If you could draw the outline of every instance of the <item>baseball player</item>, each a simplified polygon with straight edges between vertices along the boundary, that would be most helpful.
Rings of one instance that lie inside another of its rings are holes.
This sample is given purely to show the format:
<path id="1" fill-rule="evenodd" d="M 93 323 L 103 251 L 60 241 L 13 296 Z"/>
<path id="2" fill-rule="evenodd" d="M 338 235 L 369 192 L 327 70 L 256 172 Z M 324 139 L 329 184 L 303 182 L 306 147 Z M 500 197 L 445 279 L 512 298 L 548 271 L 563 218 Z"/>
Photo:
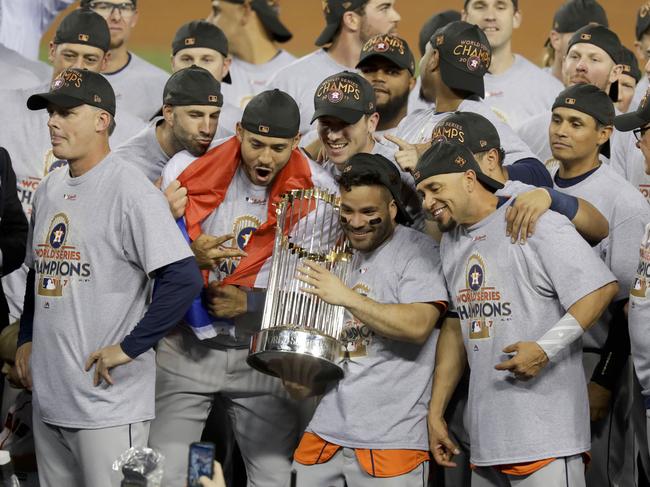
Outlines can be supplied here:
<path id="1" fill-rule="evenodd" d="M 223 91 L 226 101 L 242 111 L 253 96 L 263 91 L 270 78 L 278 71 L 295 60 L 294 56 L 284 49 L 279 48 L 277 44 L 288 42 L 293 36 L 279 18 L 280 2 L 276 0 L 253 0 L 249 2 L 242 0 L 212 0 L 212 8 L 207 20 L 222 29 L 228 39 L 231 57 L 230 74 L 234 83 L 224 87 Z"/>
<path id="2" fill-rule="evenodd" d="M 316 45 L 322 48 L 299 59 L 277 72 L 268 83 L 267 87 L 280 89 L 291 95 L 297 101 L 301 114 L 301 134 L 306 133 L 309 129 L 309 122 L 313 115 L 313 95 L 322 80 L 336 73 L 354 68 L 358 62 L 363 44 L 372 37 L 379 34 L 388 34 L 395 30 L 401 17 L 395 9 L 395 0 L 324 0 L 322 3 L 326 26 L 316 40 Z"/>
<path id="3" fill-rule="evenodd" d="M 617 110 L 621 113 L 627 113 L 631 107 L 637 85 L 641 79 L 642 75 L 638 65 L 638 61 L 634 53 L 624 46 L 622 46 L 621 61 L 622 71 L 618 79 L 619 89 L 619 98 L 615 105 Z"/>
<path id="4" fill-rule="evenodd" d="M 564 84 L 564 77 L 562 71 L 563 62 L 568 50 L 568 43 L 575 32 L 590 23 L 599 24 L 605 27 L 609 27 L 607 15 L 603 7 L 595 0 L 567 0 L 554 14 L 553 21 L 546 45 L 550 50 L 550 55 L 548 72 Z"/>
<path id="5" fill-rule="evenodd" d="M 392 162 L 380 155 L 360 153 L 351 157 L 344 167 L 338 182 L 341 194 L 341 220 L 344 232 L 354 250 L 351 282 L 347 285 L 318 264 L 308 262 L 299 271 L 300 279 L 309 286 L 304 292 L 315 295 L 327 302 L 345 308 L 345 319 L 341 339 L 346 352 L 342 365 L 345 377 L 323 395 L 294 455 L 298 485 L 321 487 L 357 487 L 374 485 L 427 486 L 429 456 L 426 425 L 426 405 L 429 398 L 437 334 L 433 328 L 446 310 L 447 292 L 442 278 L 436 243 L 431 238 L 401 224 L 409 218 L 400 197 L 401 187 L 400 174 Z"/>
<path id="6" fill-rule="evenodd" d="M 609 94 L 613 100 L 618 100 L 618 79 L 622 71 L 620 55 L 621 51 L 621 44 L 617 34 L 603 26 L 590 24 L 576 31 L 569 41 L 567 54 L 564 59 L 563 67 L 564 81 L 567 87 L 580 83 L 590 83 Z M 530 118 L 517 128 L 517 133 L 538 157 L 553 169 L 552 155 L 547 132 L 551 117 L 550 112 L 546 111 Z"/>
<path id="7" fill-rule="evenodd" d="M 107 63 L 102 72 L 108 79 L 115 90 L 118 106 L 118 111 L 125 109 L 145 122 L 149 121 L 159 108 L 159 102 L 165 83 L 168 78 L 168 73 L 141 58 L 128 50 L 128 44 L 132 31 L 135 27 L 138 20 L 137 0 L 81 0 L 80 6 L 89 8 L 102 16 L 110 27 L 111 35 L 110 56 Z"/>
<path id="8" fill-rule="evenodd" d="M 399 123 L 407 114 L 409 94 L 415 86 L 415 63 L 413 55 L 406 41 L 394 35 L 380 35 L 372 38 L 364 44 L 359 62 L 356 66 L 363 76 L 374 88 L 379 120 L 375 136 L 379 138 L 387 133 L 392 133 Z"/>
<path id="9" fill-rule="evenodd" d="M 229 71 L 231 64 L 228 41 L 221 29 L 209 22 L 201 20 L 186 23 L 177 30 L 172 45 L 172 71 L 175 72 L 180 69 L 194 65 L 198 65 L 210 71 L 217 81 L 221 82 L 221 88 L 232 83 Z M 235 132 L 236 124 L 240 121 L 242 110 L 232 104 L 224 104 L 221 109 L 215 140 L 233 136 Z"/>
<path id="10" fill-rule="evenodd" d="M 289 95 L 278 90 L 270 90 L 257 95 L 247 104 L 235 137 L 220 142 L 199 160 L 182 151 L 170 160 L 163 171 L 163 189 L 176 178 L 187 189 L 189 200 L 185 214 L 189 235 L 200 248 L 200 238 L 233 233 L 238 250 L 244 250 L 248 257 L 227 259 L 209 270 L 206 302 L 215 322 L 201 328 L 186 322 L 160 342 L 157 356 L 156 417 L 152 426 L 150 445 L 164 453 L 166 460 L 164 486 L 175 487 L 184 483 L 187 465 L 187 445 L 200 439 L 213 401 L 223 401 L 243 457 L 250 485 L 284 487 L 290 473 L 290 457 L 296 446 L 300 432 L 298 405 L 289 399 L 278 379 L 255 371 L 246 364 L 250 336 L 259 329 L 267 279 L 263 272 L 244 274 L 254 269 L 259 246 L 274 234 L 275 202 L 289 188 L 318 186 L 335 192 L 336 185 L 327 172 L 315 163 L 308 160 L 298 148 L 300 115 L 296 104 Z M 216 164 L 221 170 L 213 171 Z"/>
<path id="11" fill-rule="evenodd" d="M 176 153 L 186 150 L 197 158 L 205 153 L 212 141 L 217 128 L 223 98 L 220 91 L 220 84 L 207 69 L 195 66 L 177 70 L 166 83 L 163 95 L 162 118 L 156 118 L 149 126 L 119 147 L 114 153 L 128 160 L 142 171 L 150 181 L 154 182 L 159 179 L 166 164 Z"/>
<path id="12" fill-rule="evenodd" d="M 30 269 L 16 362 L 21 380 L 34 391 L 34 437 L 41 486 L 81 486 L 113 487 L 120 478 L 112 469 L 112 464 L 128 447 L 145 447 L 150 422 L 153 418 L 155 370 L 153 347 L 183 315 L 202 286 L 200 275 L 193 256 L 169 212 L 165 199 L 139 170 L 109 152 L 109 133 L 114 123 L 116 98 L 108 81 L 100 74 L 85 70 L 65 69 L 53 82 L 49 92 L 32 95 L 26 103 L 31 110 L 47 109 L 53 150 L 57 158 L 67 161 L 67 166 L 56 170 L 40 185 L 34 197 L 26 262 Z M 155 276 L 157 287 L 149 304 L 149 276 Z"/>
<path id="13" fill-rule="evenodd" d="M 650 59 L 650 2 L 646 1 L 638 8 L 635 30 L 635 40 L 634 45 L 637 58 L 641 61 L 644 74 L 639 82 L 635 91 L 635 95 L 632 102 L 633 107 L 638 106 L 641 100 L 645 95 L 648 88 L 648 76 L 650 73 L 650 66 L 648 63 Z"/>
<path id="14" fill-rule="evenodd" d="M 415 173 L 418 190 L 424 194 L 425 206 L 444 233 L 440 248 L 443 272 L 459 322 L 447 321 L 443 327 L 437 351 L 429 416 L 429 439 L 436 463 L 446 467 L 453 467 L 452 456 L 458 450 L 449 438 L 443 417 L 446 407 L 467 362 L 470 368 L 468 413 L 470 437 L 473 487 L 498 486 L 537 486 L 562 485 L 585 486 L 583 456 L 589 449 L 589 416 L 584 374 L 581 361 L 581 337 L 596 321 L 618 290 L 614 276 L 598 258 L 565 217 L 547 211 L 539 220 L 535 236 L 522 246 L 514 246 L 506 236 L 505 213 L 513 199 L 494 195 L 503 186 L 485 175 L 468 149 L 448 142 L 437 142 L 422 156 Z"/>
<path id="15" fill-rule="evenodd" d="M 609 482 L 630 486 L 633 482 L 633 466 L 624 462 L 634 459 L 634 454 L 628 451 L 632 443 L 628 422 L 630 413 L 632 376 L 629 356 L 629 339 L 627 335 L 627 316 L 625 310 L 637 263 L 635 251 L 650 217 L 650 208 L 642 195 L 606 164 L 601 163 L 599 155 L 610 136 L 614 119 L 614 107 L 606 93 L 589 84 L 577 84 L 562 92 L 554 103 L 549 135 L 553 156 L 561 164 L 554 176 L 554 186 L 556 190 L 585 199 L 596 207 L 609 222 L 609 237 L 594 248 L 619 281 L 620 289 L 608 311 L 594 328 L 585 337 L 584 345 L 585 369 L 590 378 L 589 391 L 592 422 L 592 445 L 593 463 L 587 474 L 588 482 L 598 486 Z"/>
<path id="16" fill-rule="evenodd" d="M 512 33 L 521 26 L 522 16 L 518 0 L 465 0 L 462 16 L 465 21 L 477 25 L 482 29 L 490 43 L 492 55 L 489 71 L 485 76 L 485 103 L 489 106 L 505 121 L 512 127 L 516 127 L 531 116 L 548 110 L 557 95 L 563 88 L 563 84 L 520 55 L 512 53 Z"/>
<path id="17" fill-rule="evenodd" d="M 6 91 L 0 94 L 3 100 L 3 107 L 0 111 L 0 142 L 11 154 L 17 178 L 17 191 L 25 213 L 29 218 L 34 192 L 41 180 L 53 169 L 66 163 L 54 156 L 47 125 L 47 114 L 43 112 L 33 112 L 25 110 L 26 99 L 35 91 L 46 91 L 51 83 L 65 68 L 74 67 L 99 72 L 105 60 L 109 48 L 110 34 L 107 24 L 101 16 L 92 12 L 77 9 L 73 11 L 62 20 L 49 47 L 49 58 L 53 68 L 53 79 L 38 88 Z M 25 292 L 26 269 L 22 269 L 3 279 L 12 316 L 15 320 L 20 316 Z M 127 112 L 119 112 L 120 121 L 111 137 L 112 144 L 117 145 L 142 130 L 144 124 Z"/>
<path id="18" fill-rule="evenodd" d="M 410 114 L 401 121 L 395 133 L 395 137 L 387 136 L 388 139 L 400 146 L 400 150 L 409 150 L 408 144 L 418 144 L 429 143 L 433 127 L 450 112 L 459 111 L 468 111 L 478 113 L 489 119 L 497 129 L 506 152 L 505 165 L 521 159 L 535 156 L 507 124 L 500 120 L 487 104 L 479 99 L 484 96 L 484 77 L 490 64 L 491 50 L 488 40 L 482 30 L 476 26 L 463 21 L 457 21 L 449 24 L 436 32 L 431 38 L 424 56 L 420 62 L 420 75 L 424 97 L 435 101 L 435 108 Z"/>

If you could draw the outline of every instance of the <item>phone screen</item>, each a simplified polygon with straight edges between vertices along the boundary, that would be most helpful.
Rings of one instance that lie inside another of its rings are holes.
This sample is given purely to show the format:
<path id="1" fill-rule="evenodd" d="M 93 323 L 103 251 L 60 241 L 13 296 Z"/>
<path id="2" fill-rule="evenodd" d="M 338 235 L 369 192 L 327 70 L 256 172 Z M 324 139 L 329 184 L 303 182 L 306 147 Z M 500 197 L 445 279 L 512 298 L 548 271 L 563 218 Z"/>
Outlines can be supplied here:
<path id="1" fill-rule="evenodd" d="M 213 466 L 215 451 L 215 447 L 214 443 L 200 442 L 190 444 L 188 468 L 188 487 L 200 487 L 199 479 L 201 476 L 205 476 L 211 479 L 213 475 Z"/>

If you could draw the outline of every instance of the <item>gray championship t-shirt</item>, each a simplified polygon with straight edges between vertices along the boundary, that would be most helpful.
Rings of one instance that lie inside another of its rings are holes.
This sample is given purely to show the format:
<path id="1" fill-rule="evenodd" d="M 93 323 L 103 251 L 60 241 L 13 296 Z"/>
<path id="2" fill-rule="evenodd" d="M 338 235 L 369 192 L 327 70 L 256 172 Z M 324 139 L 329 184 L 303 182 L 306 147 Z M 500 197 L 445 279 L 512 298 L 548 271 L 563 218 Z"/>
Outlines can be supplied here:
<path id="1" fill-rule="evenodd" d="M 339 64 L 322 48 L 296 60 L 278 71 L 268 82 L 267 89 L 279 89 L 291 95 L 297 103 L 300 111 L 301 120 L 299 133 L 304 134 L 310 131 L 310 123 L 314 113 L 314 96 L 319 84 L 326 78 L 335 74 L 347 70 L 353 72 L 353 68 Z"/>
<path id="2" fill-rule="evenodd" d="M 141 170 L 150 181 L 154 182 L 161 177 L 164 168 L 169 159 L 167 155 L 160 146 L 156 136 L 156 127 L 164 119 L 158 117 L 139 133 L 125 142 L 114 151 L 115 155 L 128 162 Z"/>
<path id="3" fill-rule="evenodd" d="M 521 159 L 528 158 L 537 158 L 534 154 L 506 123 L 499 119 L 495 112 L 483 101 L 464 99 L 456 111 L 477 113 L 487 118 L 495 127 L 499 134 L 502 146 L 506 153 L 504 164 L 511 164 Z M 423 143 L 432 139 L 433 127 L 451 113 L 445 112 L 439 113 L 432 109 L 418 111 L 405 117 L 400 123 L 395 132 L 396 136 L 413 144 Z"/>
<path id="4" fill-rule="evenodd" d="M 606 164 L 602 164 L 597 170 L 569 187 L 561 187 L 556 177 L 554 186 L 556 190 L 581 198 L 590 203 L 606 218 L 609 224 L 609 236 L 593 248 L 619 281 L 619 292 L 614 300 L 626 299 L 634 282 L 638 261 L 637 250 L 644 233 L 646 224 L 650 223 L 650 207 L 642 195 L 629 183 L 616 173 Z M 586 347 L 603 348 L 608 332 L 607 322 L 609 315 L 605 313 L 586 335 L 584 341 Z"/>
<path id="5" fill-rule="evenodd" d="M 484 78 L 485 88 L 485 101 L 501 119 L 514 128 L 531 117 L 543 112 L 550 110 L 557 96 L 564 88 L 563 84 L 553 76 L 546 73 L 522 56 L 515 54 L 514 64 L 505 72 L 498 75 L 487 73 Z"/>
<path id="6" fill-rule="evenodd" d="M 102 73 L 110 82 L 115 92 L 118 112 L 124 110 L 128 111 L 144 122 L 148 122 L 158 111 L 162 107 L 163 90 L 170 74 L 130 52 L 130 58 L 126 66 L 114 73 Z"/>
<path id="7" fill-rule="evenodd" d="M 244 109 L 251 98 L 265 90 L 268 82 L 276 72 L 295 61 L 297 58 L 285 50 L 281 49 L 272 59 L 265 63 L 257 64 L 248 63 L 237 57 L 233 56 L 229 72 L 232 79 L 232 84 L 222 83 L 221 88 L 224 98 L 224 102 L 242 110 Z"/>
<path id="8" fill-rule="evenodd" d="M 624 178 L 640 191 L 649 203 L 650 201 L 650 177 L 645 171 L 645 159 L 642 152 L 636 146 L 636 139 L 632 132 L 617 132 L 617 136 L 613 142 L 610 163 L 611 168 Z"/>
<path id="9" fill-rule="evenodd" d="M 33 195 L 40 182 L 50 171 L 67 163 L 56 158 L 53 154 L 48 127 L 48 114 L 46 110 L 30 111 L 26 106 L 27 99 L 33 94 L 49 91 L 50 81 L 37 87 L 28 89 L 0 91 L 0 98 L 3 102 L 0 111 L 0 146 L 6 148 L 10 155 L 17 180 L 18 197 L 28 218 L 30 218 Z M 16 319 L 21 315 L 25 292 L 26 268 L 20 269 L 3 278 L 3 286 L 9 303 L 11 315 Z M 138 132 L 144 127 L 144 123 L 136 119 L 127 112 L 118 112 L 116 118 L 116 130 L 110 138 L 111 146 L 115 147 Z"/>
<path id="10" fill-rule="evenodd" d="M 438 332 L 434 330 L 423 345 L 397 341 L 378 335 L 346 311 L 341 340 L 347 352 L 343 363 L 344 377 L 323 396 L 307 429 L 331 443 L 350 448 L 428 450 L 427 414 Z M 350 288 L 380 303 L 397 304 L 447 302 L 448 296 L 441 270 L 437 244 L 430 237 L 398 224 L 393 235 L 372 252 L 355 252 Z"/>
<path id="11" fill-rule="evenodd" d="M 241 167 L 236 172 L 228 188 L 223 202 L 201 224 L 202 232 L 208 235 L 217 236 L 232 234 L 236 237 L 226 245 L 234 245 L 243 250 L 253 232 L 267 220 L 268 208 L 269 187 L 253 185 Z M 232 321 L 235 326 L 221 326 L 216 317 L 214 326 L 218 333 L 216 337 L 201 341 L 207 346 L 214 348 L 248 348 L 251 336 L 259 330 L 261 325 L 261 315 L 259 311 L 252 311 L 239 316 Z M 163 172 L 163 190 L 185 170 L 196 158 L 184 151 L 172 157 Z M 314 185 L 332 192 L 338 192 L 336 184 L 329 174 L 314 162 L 309 160 Z M 221 261 L 218 267 L 210 272 L 209 281 L 220 281 L 234 272 L 241 258 L 229 258 Z M 255 285 L 260 289 L 266 289 L 266 282 L 260 282 Z"/>
<path id="12" fill-rule="evenodd" d="M 635 279 L 630 291 L 629 311 L 628 318 L 631 344 L 631 348 L 635 371 L 640 382 L 643 394 L 646 398 L 650 396 L 650 279 L 650 223 L 646 228 L 639 250 L 638 264 Z"/>
<path id="13" fill-rule="evenodd" d="M 155 364 L 153 350 L 149 350 L 131 362 L 111 369 L 114 386 L 93 386 L 93 370 L 85 372 L 85 363 L 92 352 L 121 342 L 133 329 L 145 313 L 149 291 L 151 273 L 169 264 L 193 256 L 169 212 L 168 204 L 160 192 L 134 167 L 110 154 L 95 167 L 81 176 L 72 179 L 67 168 L 59 168 L 42 181 L 35 195 L 26 263 L 36 271 L 33 346 L 31 358 L 34 398 L 44 422 L 63 427 L 97 429 L 150 420 L 154 417 Z"/>
<path id="14" fill-rule="evenodd" d="M 443 269 L 453 304 L 459 316 L 470 369 L 468 412 L 472 463 L 478 466 L 487 466 L 530 462 L 549 458 L 570 456 L 588 451 L 590 447 L 589 413 L 580 339 L 565 349 L 531 381 L 517 381 L 511 373 L 495 370 L 494 366 L 510 357 L 501 350 L 519 341 L 536 341 L 555 325 L 573 304 L 585 296 L 616 279 L 565 217 L 550 211 L 543 214 L 538 221 L 535 234 L 523 245 L 511 244 L 506 234 L 505 212 L 512 199 L 471 228 L 460 226 L 443 236 L 440 249 Z"/>

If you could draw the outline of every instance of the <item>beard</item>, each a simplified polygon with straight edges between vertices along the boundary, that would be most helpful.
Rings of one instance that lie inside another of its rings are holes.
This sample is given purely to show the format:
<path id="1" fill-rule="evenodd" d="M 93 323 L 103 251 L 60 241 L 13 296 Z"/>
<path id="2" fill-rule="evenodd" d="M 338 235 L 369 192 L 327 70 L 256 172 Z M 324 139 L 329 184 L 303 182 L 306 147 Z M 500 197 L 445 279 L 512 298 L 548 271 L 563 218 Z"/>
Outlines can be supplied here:
<path id="1" fill-rule="evenodd" d="M 409 92 L 407 89 L 403 94 L 389 99 L 388 102 L 382 105 L 377 105 L 377 110 L 380 116 L 380 120 L 385 121 L 394 120 L 401 114 L 402 110 L 408 106 Z"/>

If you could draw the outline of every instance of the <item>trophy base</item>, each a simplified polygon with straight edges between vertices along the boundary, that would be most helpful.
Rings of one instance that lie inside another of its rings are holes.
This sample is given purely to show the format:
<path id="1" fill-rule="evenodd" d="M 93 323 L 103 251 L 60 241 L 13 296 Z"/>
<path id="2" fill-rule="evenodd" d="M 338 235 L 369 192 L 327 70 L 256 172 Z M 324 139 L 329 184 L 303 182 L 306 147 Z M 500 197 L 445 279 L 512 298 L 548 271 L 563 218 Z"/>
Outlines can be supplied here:
<path id="1" fill-rule="evenodd" d="M 318 383 L 341 379 L 344 375 L 342 368 L 338 365 L 341 355 L 341 344 L 334 338 L 321 334 L 314 330 L 285 326 L 287 327 L 276 327 L 262 330 L 254 335 L 251 340 L 247 362 L 253 368 L 263 373 L 277 377 L 290 375 L 295 382 L 302 382 L 299 377 L 302 372 Z"/>

